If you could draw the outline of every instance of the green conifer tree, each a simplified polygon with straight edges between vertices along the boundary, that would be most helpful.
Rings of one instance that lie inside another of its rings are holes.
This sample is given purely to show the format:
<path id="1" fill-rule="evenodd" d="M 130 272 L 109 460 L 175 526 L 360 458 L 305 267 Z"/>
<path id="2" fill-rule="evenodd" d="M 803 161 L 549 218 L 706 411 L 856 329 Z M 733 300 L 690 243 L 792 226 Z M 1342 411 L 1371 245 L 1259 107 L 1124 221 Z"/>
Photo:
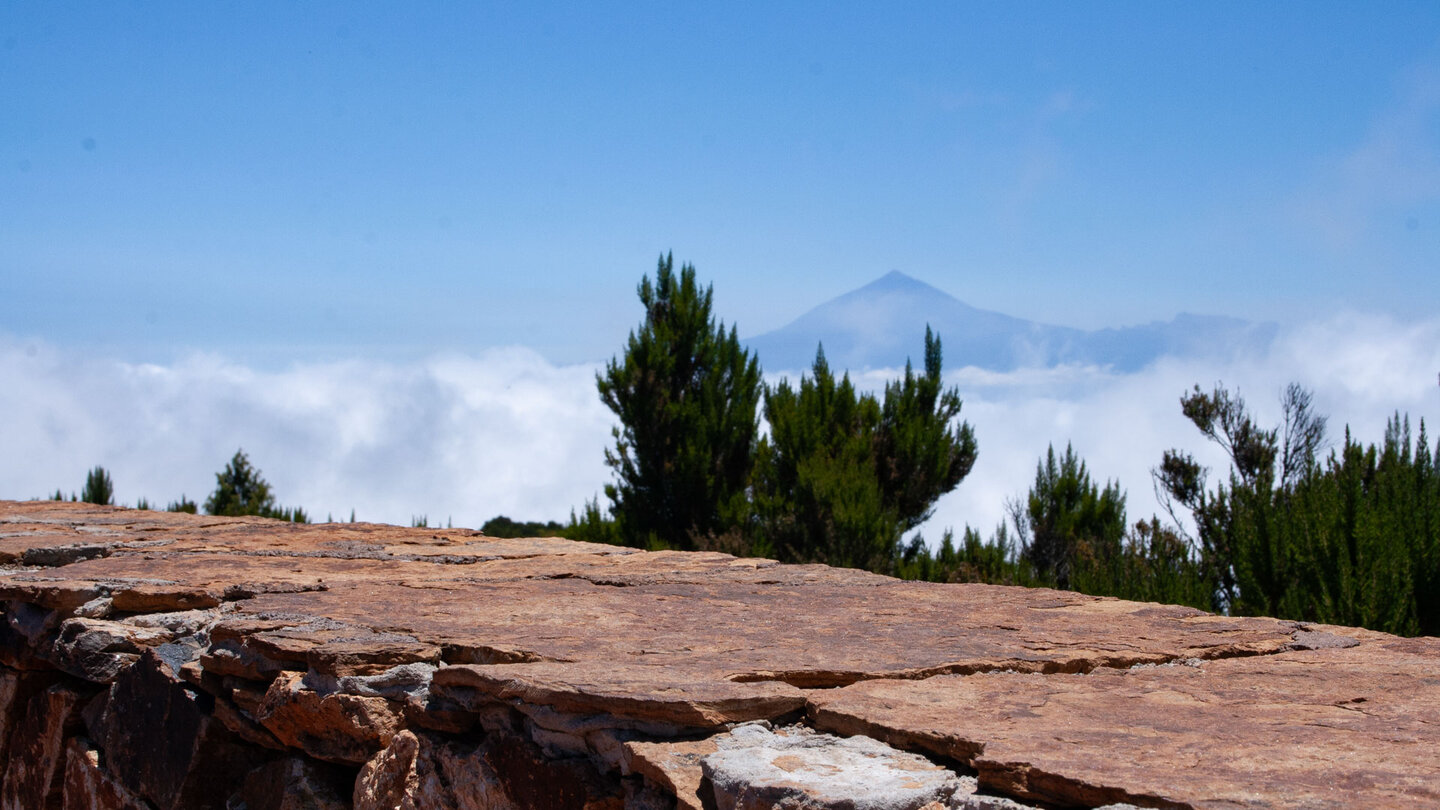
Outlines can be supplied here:
<path id="1" fill-rule="evenodd" d="M 908 362 L 903 377 L 886 385 L 883 403 L 872 395 L 857 393 L 846 372 L 837 383 L 820 346 L 809 377 L 802 377 L 798 391 L 786 380 L 765 391 L 765 414 L 771 434 L 758 445 L 754 483 L 756 550 L 789 561 L 814 561 L 891 573 L 905 565 L 900 537 L 930 515 L 936 500 L 959 484 L 974 464 L 978 449 L 970 425 L 956 422 L 962 405 L 957 389 L 942 388 L 940 339 L 927 327 L 925 373 L 917 376 Z"/>
<path id="2" fill-rule="evenodd" d="M 956 388 L 943 389 L 941 341 L 927 323 L 924 344 L 925 362 L 923 375 L 914 374 L 908 358 L 903 378 L 888 383 L 885 390 L 877 439 L 877 471 L 885 501 L 893 506 L 904 533 L 928 519 L 938 498 L 956 487 L 970 472 L 977 456 L 977 444 L 970 424 L 956 421 L 962 409 L 962 401 Z"/>
<path id="3" fill-rule="evenodd" d="M 885 570 L 891 563 L 902 526 L 894 504 L 886 504 L 877 463 L 876 440 L 883 412 L 873 395 L 857 393 L 846 372 L 837 382 L 820 347 L 809 376 L 802 377 L 798 391 L 786 380 L 765 391 L 765 415 L 771 434 L 758 445 L 754 483 L 754 503 L 759 522 L 759 551 L 790 562 L 822 562 L 838 566 Z"/>
<path id="4" fill-rule="evenodd" d="M 1161 492 L 1192 519 L 1206 573 L 1215 586 L 1215 608 L 1237 615 L 1260 615 L 1363 627 L 1404 635 L 1440 633 L 1440 473 L 1422 421 L 1418 438 L 1412 440 L 1408 417 L 1393 416 L 1380 445 L 1361 445 L 1346 428 L 1343 445 L 1322 462 L 1315 456 L 1324 443 L 1324 419 L 1311 412 L 1309 393 L 1292 385 L 1282 400 L 1283 426 L 1270 431 L 1257 428 L 1240 398 L 1218 386 L 1211 394 L 1196 389 L 1181 400 L 1184 412 L 1206 436 L 1225 448 L 1232 464 L 1227 479 L 1207 488 L 1204 470 L 1186 453 L 1168 450 L 1155 474 Z"/>
<path id="5" fill-rule="evenodd" d="M 759 362 L 741 346 L 735 329 L 716 322 L 712 314 L 712 289 L 697 286 L 694 266 L 684 265 L 676 275 L 671 254 L 660 259 L 654 284 L 647 275 L 637 288 L 645 312 L 644 323 L 630 335 L 623 359 L 612 359 L 596 382 L 602 400 L 621 422 L 614 431 L 615 447 L 605 454 L 617 480 L 605 488 L 619 535 L 627 544 L 697 548 L 736 528 L 748 510 L 745 496 L 757 428 L 756 410 L 760 394 Z"/>
<path id="6" fill-rule="evenodd" d="M 277 506 L 269 484 L 262 477 L 259 470 L 251 465 L 242 449 L 237 451 L 225 468 L 216 474 L 217 488 L 205 502 L 204 509 L 207 514 L 229 516 L 253 515 L 300 523 L 310 523 L 309 517 L 301 507 L 290 508 Z"/>
<path id="7" fill-rule="evenodd" d="M 109 473 L 102 466 L 96 466 L 87 475 L 86 481 L 81 492 L 80 500 L 89 503 L 103 505 L 113 505 L 114 501 L 113 485 Z"/>
<path id="8" fill-rule="evenodd" d="M 1058 460 L 1052 444 L 1048 449 L 1046 459 L 1037 466 L 1035 481 L 1029 493 L 1022 537 L 1022 558 L 1032 565 L 1041 581 L 1052 582 L 1061 589 L 1075 588 L 1089 592 L 1107 588 L 1115 581 L 1125 529 L 1125 498 L 1117 482 L 1108 482 L 1103 489 L 1093 482 L 1085 464 L 1068 443 L 1065 452 Z"/>
<path id="9" fill-rule="evenodd" d="M 205 514 L 228 516 L 257 515 L 267 515 L 275 510 L 275 499 L 268 484 L 261 476 L 260 471 L 251 465 L 243 449 L 239 449 L 226 466 L 216 474 L 217 487 L 204 504 Z"/>

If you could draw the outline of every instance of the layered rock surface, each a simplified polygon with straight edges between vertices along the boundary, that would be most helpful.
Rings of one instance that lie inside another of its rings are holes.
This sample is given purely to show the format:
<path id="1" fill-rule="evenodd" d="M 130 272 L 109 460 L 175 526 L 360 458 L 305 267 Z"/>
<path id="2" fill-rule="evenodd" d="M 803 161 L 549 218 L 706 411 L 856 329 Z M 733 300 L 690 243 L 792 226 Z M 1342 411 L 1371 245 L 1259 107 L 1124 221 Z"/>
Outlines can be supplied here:
<path id="1" fill-rule="evenodd" d="M 1274 620 L 1217 617 L 1189 609 L 1016 588 L 906 583 L 862 572 L 700 553 L 646 552 L 553 539 L 496 540 L 468 530 L 409 529 L 367 524 L 296 525 L 252 518 L 213 518 L 50 502 L 0 502 L 0 762 L 0 808 L 446 808 L 979 807 L 1135 805 L 1164 807 L 1423 806 L 1440 803 L 1440 642 Z"/>

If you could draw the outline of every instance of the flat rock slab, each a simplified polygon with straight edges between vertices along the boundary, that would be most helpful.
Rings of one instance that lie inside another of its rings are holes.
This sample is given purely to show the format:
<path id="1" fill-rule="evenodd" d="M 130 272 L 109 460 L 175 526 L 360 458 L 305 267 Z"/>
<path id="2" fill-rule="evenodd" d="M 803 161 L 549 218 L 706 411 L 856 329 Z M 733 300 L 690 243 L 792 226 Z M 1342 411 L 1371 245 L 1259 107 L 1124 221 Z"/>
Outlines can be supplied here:
<path id="1" fill-rule="evenodd" d="M 300 525 L 236 518 L 212 518 L 34 501 L 0 507 L 12 535 L 0 539 L 0 549 L 23 556 L 26 529 L 37 524 L 55 531 L 98 523 L 110 533 L 105 555 L 0 577 L 0 597 L 71 610 L 105 592 L 123 612 L 177 610 L 231 603 L 241 616 L 289 617 L 301 625 L 308 616 L 413 638 L 428 644 L 500 650 L 505 661 L 606 662 L 703 670 L 726 681 L 778 681 L 802 688 L 839 686 L 871 678 L 913 678 L 1004 669 L 1041 672 L 1081 672 L 1102 667 L 1275 652 L 1294 642 L 1295 624 L 1266 619 L 1227 619 L 1186 608 L 1133 603 L 1063 592 L 991 586 L 952 586 L 902 582 L 856 570 L 786 565 L 713 553 L 644 552 L 556 539 L 492 540 L 466 530 L 441 531 L 352 524 Z M 466 663 L 493 663 L 480 653 Z"/>
<path id="2" fill-rule="evenodd" d="M 431 694 L 463 707 L 473 702 L 514 701 L 531 706 L 543 706 L 571 715 L 609 715 L 614 726 L 666 724 L 686 728 L 704 728 L 800 713 L 805 707 L 805 691 L 779 682 L 735 682 L 715 678 L 710 671 L 639 665 L 617 665 L 595 662 L 527 663 L 504 665 L 453 665 L 437 670 L 431 682 Z"/>
<path id="3" fill-rule="evenodd" d="M 1093 806 L 1110 802 L 1188 806 L 1424 805 L 1440 801 L 1439 643 L 1262 618 L 1225 618 L 1190 609 L 1035 589 L 902 582 L 864 572 L 700 553 L 646 552 L 552 538 L 493 539 L 471 530 L 416 529 L 365 524 L 297 525 L 254 518 L 219 518 L 54 502 L 0 502 L 0 603 L 9 602 L 7 636 L 15 646 L 40 638 L 74 615 L 91 622 L 73 631 L 74 675 L 99 682 L 109 671 L 96 656 L 135 654 L 149 636 L 127 629 L 122 644 L 96 630 L 175 610 L 206 616 L 205 647 L 184 667 L 187 680 L 222 696 L 218 711 L 275 717 L 337 687 L 371 702 L 385 700 L 397 724 L 417 711 L 433 713 L 435 728 L 462 727 L 467 704 L 511 704 L 554 731 L 554 745 L 590 745 L 609 728 L 644 737 L 634 748 L 717 734 L 736 721 L 809 719 L 820 730 L 861 735 L 974 768 L 984 790 L 1030 800 Z M 261 702 L 270 681 L 296 684 L 294 700 Z M 666 759 L 647 748 L 635 771 Z M 663 786 L 668 768 L 656 764 L 647 778 Z M 415 677 L 395 682 L 397 666 Z"/>
<path id="4" fill-rule="evenodd" d="M 814 725 L 843 734 L 868 733 L 966 762 L 978 770 L 982 788 L 1060 804 L 1092 805 L 1124 801 L 1151 806 L 1204 807 L 1440 806 L 1440 639 L 1397 639 L 1375 634 L 1367 643 L 1207 662 L 1050 676 L 1000 673 L 910 681 L 871 681 L 810 696 Z"/>

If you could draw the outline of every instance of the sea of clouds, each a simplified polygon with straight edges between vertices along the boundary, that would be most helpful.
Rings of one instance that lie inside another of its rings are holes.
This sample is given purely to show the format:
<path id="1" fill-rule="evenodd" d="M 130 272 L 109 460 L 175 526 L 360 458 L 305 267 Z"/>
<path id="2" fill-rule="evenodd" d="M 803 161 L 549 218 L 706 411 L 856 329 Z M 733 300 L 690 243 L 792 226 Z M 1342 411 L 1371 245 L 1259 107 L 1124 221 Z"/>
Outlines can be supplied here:
<path id="1" fill-rule="evenodd" d="M 493 516 L 563 521 L 610 480 L 603 458 L 615 421 L 594 390 L 598 365 L 557 366 L 525 347 L 498 348 L 471 355 L 445 354 L 409 364 L 368 360 L 298 363 L 281 370 L 257 369 L 211 354 L 195 354 L 168 365 L 126 363 L 26 339 L 0 336 L 0 498 L 20 500 L 79 491 L 89 468 L 102 464 L 112 473 L 118 502 L 132 505 L 142 496 L 160 507 L 184 494 L 200 503 L 215 486 L 215 473 L 242 447 L 270 483 L 281 505 L 304 507 L 316 521 L 328 516 L 404 524 L 424 515 L 432 525 L 478 526 Z M 998 373 L 967 367 L 946 372 L 966 402 L 961 416 L 975 429 L 981 453 L 973 471 L 957 490 L 941 499 L 923 531 L 934 542 L 946 526 L 974 525 L 987 535 L 1003 517 L 1005 500 L 1025 494 L 1047 446 L 1071 443 L 1097 479 L 1117 479 L 1128 494 L 1131 521 L 1157 511 L 1149 473 L 1167 447 L 1182 447 L 1223 471 L 1223 457 L 1180 415 L 1179 397 L 1195 383 L 1207 389 L 1219 381 L 1239 390 L 1264 424 L 1279 420 L 1279 395 L 1291 380 L 1310 388 L 1337 444 L 1347 424 L 1362 441 L 1379 441 L 1387 418 L 1397 411 L 1440 424 L 1440 320 L 1406 323 L 1385 317 L 1347 314 L 1286 329 L 1266 352 L 1227 361 L 1166 358 L 1137 373 L 1121 374 L 1094 367 L 1062 367 Z M 898 372 L 881 370 L 854 375 L 858 385 L 877 391 Z"/>

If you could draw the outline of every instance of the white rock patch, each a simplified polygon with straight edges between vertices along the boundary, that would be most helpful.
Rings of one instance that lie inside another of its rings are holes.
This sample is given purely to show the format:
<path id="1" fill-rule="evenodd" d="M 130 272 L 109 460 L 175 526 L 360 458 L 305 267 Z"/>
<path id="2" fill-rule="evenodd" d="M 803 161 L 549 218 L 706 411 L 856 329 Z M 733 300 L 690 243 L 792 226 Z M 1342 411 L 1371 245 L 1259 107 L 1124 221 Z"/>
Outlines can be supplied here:
<path id="1" fill-rule="evenodd" d="M 779 807 L 811 810 L 917 810 L 937 801 L 941 807 L 957 806 L 957 798 L 974 792 L 974 783 L 918 755 L 903 752 L 865 736 L 842 738 L 797 727 L 770 730 L 759 724 L 741 726 L 717 739 L 720 750 L 702 759 L 703 772 L 713 786 L 716 805 L 720 810 L 755 810 Z"/>

